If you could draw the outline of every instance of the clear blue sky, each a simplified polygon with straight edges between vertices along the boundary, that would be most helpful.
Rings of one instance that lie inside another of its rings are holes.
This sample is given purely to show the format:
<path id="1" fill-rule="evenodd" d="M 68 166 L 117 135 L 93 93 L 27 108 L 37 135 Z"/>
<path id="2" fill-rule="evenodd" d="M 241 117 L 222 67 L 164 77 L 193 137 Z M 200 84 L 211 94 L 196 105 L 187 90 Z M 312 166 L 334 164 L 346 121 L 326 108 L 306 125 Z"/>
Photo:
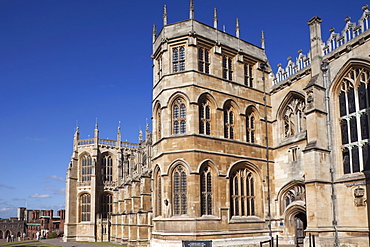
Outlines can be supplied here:
<path id="1" fill-rule="evenodd" d="M 23 206 L 32 209 L 64 209 L 65 175 L 72 151 L 72 139 L 77 120 L 82 139 L 92 136 L 96 118 L 98 119 L 101 138 L 116 139 L 117 122 L 121 121 L 123 141 L 137 142 L 139 129 L 145 129 L 146 119 L 151 120 L 151 89 L 152 83 L 151 54 L 152 26 L 155 22 L 159 31 L 162 27 L 162 6 L 167 3 L 168 23 L 188 19 L 189 0 L 106 0 L 0 0 L 0 102 L 1 106 L 0 135 L 0 219 L 16 215 L 16 207 Z M 280 62 L 285 66 L 287 56 L 296 57 L 300 48 L 306 55 L 310 47 L 307 20 L 316 15 L 323 19 L 322 30 L 324 41 L 329 37 L 329 27 L 335 27 L 339 33 L 345 25 L 344 18 L 351 15 L 353 21 L 357 21 L 362 13 L 361 7 L 368 2 L 360 1 L 327 0 L 293 1 L 195 0 L 195 19 L 209 25 L 213 25 L 213 8 L 217 8 L 220 30 L 224 24 L 228 33 L 235 34 L 235 18 L 240 20 L 241 38 L 259 46 L 261 29 L 265 31 L 266 51 L 274 71 Z"/>

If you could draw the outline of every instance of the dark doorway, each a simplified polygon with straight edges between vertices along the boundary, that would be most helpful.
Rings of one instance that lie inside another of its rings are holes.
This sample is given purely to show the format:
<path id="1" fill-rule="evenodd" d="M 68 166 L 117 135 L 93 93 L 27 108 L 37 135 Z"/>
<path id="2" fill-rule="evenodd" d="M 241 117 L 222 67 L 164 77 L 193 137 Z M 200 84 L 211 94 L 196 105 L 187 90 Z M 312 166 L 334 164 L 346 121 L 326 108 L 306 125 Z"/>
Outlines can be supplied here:
<path id="1" fill-rule="evenodd" d="M 294 218 L 295 228 L 295 232 L 296 242 L 297 246 L 303 246 L 304 239 L 305 235 L 305 232 L 304 232 L 307 226 L 307 222 L 306 215 L 303 213 L 298 213 Z"/>

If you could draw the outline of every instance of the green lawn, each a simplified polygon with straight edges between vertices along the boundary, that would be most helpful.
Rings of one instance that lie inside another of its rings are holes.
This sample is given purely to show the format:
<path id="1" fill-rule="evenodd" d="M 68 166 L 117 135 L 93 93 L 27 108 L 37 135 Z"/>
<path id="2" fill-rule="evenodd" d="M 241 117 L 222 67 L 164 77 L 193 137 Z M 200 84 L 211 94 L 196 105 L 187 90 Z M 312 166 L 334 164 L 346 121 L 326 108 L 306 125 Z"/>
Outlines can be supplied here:
<path id="1" fill-rule="evenodd" d="M 9 246 L 26 247 L 36 246 L 39 247 L 54 247 L 58 245 L 53 245 L 36 241 L 30 240 L 29 241 L 25 241 L 9 242 L 4 242 L 0 243 L 0 246 Z"/>

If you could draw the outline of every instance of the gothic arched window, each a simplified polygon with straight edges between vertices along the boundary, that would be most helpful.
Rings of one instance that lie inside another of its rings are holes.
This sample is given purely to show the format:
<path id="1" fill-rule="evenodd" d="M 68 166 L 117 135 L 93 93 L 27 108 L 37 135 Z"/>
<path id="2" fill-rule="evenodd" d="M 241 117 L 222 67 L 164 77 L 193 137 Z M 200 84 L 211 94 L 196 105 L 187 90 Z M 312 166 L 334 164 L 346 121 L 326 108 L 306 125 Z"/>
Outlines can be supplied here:
<path id="1" fill-rule="evenodd" d="M 187 178 L 185 170 L 183 166 L 182 165 L 178 165 L 175 169 L 173 173 L 173 199 L 174 215 L 180 215 L 187 214 Z"/>
<path id="2" fill-rule="evenodd" d="M 255 181 L 252 172 L 245 168 L 242 168 L 237 170 L 232 173 L 231 182 L 231 206 L 233 216 L 250 216 L 255 215 L 255 203 L 256 199 L 255 192 Z"/>
<path id="3" fill-rule="evenodd" d="M 86 154 L 82 156 L 81 161 L 81 178 L 82 182 L 87 181 L 91 181 L 92 169 L 92 160 L 90 155 Z"/>
<path id="4" fill-rule="evenodd" d="M 112 194 L 106 193 L 101 196 L 101 210 L 102 218 L 106 219 L 107 218 L 111 215 L 112 211 L 112 204 L 113 206 L 112 198 Z"/>
<path id="5" fill-rule="evenodd" d="M 359 172 L 365 170 L 370 170 L 369 153 L 369 121 L 370 99 L 370 85 L 369 81 L 370 75 L 370 71 L 363 68 L 353 68 L 343 77 L 341 84 L 341 90 L 339 96 L 341 137 L 342 143 L 342 150 L 343 168 L 345 174 Z"/>
<path id="6" fill-rule="evenodd" d="M 246 141 L 249 143 L 255 143 L 255 114 L 254 116 L 253 112 L 248 112 L 246 118 Z"/>
<path id="7" fill-rule="evenodd" d="M 173 107 L 173 133 L 176 134 L 185 134 L 186 132 L 186 107 L 182 99 L 177 99 L 174 104 Z"/>
<path id="8" fill-rule="evenodd" d="M 234 139 L 234 117 L 233 108 L 229 106 L 230 107 L 226 107 L 224 111 L 224 137 L 227 138 Z"/>
<path id="9" fill-rule="evenodd" d="M 91 199 L 91 198 L 90 194 L 86 193 L 80 196 L 80 209 L 81 221 L 90 221 Z"/>
<path id="10" fill-rule="evenodd" d="M 212 177 L 211 170 L 209 166 L 205 166 L 201 172 L 201 215 L 212 215 L 212 203 L 213 199 L 212 186 Z"/>
<path id="11" fill-rule="evenodd" d="M 103 156 L 102 161 L 102 177 L 103 181 L 112 181 L 112 173 L 113 167 L 112 158 L 111 156 L 106 154 L 106 155 Z"/>
<path id="12" fill-rule="evenodd" d="M 162 128 L 161 124 L 162 126 L 161 119 L 161 112 L 160 105 L 157 110 L 157 140 L 161 139 L 162 135 L 162 129 L 161 126 Z"/>
<path id="13" fill-rule="evenodd" d="M 211 129 L 211 112 L 209 104 L 207 101 L 203 101 L 199 106 L 199 130 L 200 134 L 203 134 L 210 135 Z"/>
<path id="14" fill-rule="evenodd" d="M 162 185 L 162 181 L 161 177 L 160 170 L 157 171 L 156 182 L 156 215 L 158 216 L 162 214 L 162 193 L 161 189 Z"/>

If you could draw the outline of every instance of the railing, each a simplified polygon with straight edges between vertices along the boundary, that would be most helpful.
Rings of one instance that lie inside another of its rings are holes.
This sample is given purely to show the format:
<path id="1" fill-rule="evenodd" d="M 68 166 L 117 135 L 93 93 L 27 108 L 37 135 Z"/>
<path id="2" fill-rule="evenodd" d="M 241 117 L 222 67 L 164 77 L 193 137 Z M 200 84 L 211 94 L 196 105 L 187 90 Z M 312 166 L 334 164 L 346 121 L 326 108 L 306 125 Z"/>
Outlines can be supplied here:
<path id="1" fill-rule="evenodd" d="M 117 146 L 118 142 L 119 141 L 104 139 L 98 139 L 98 144 L 102 145 Z M 79 146 L 86 145 L 90 145 L 95 143 L 95 139 L 93 138 L 90 139 L 78 140 L 78 144 Z M 120 147 L 137 148 L 138 148 L 138 144 L 136 143 L 124 142 L 120 142 Z"/>

